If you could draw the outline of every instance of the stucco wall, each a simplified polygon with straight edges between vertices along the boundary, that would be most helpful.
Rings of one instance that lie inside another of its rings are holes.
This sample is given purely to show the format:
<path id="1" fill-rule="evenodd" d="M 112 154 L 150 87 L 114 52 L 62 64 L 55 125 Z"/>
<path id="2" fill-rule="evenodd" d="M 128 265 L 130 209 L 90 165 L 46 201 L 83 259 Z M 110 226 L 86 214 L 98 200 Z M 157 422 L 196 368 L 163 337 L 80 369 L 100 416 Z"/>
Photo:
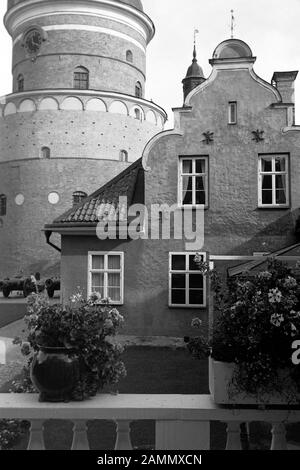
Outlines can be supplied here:
<path id="1" fill-rule="evenodd" d="M 209 206 L 205 213 L 205 249 L 215 254 L 251 254 L 255 251 L 272 251 L 295 240 L 294 233 L 294 221 L 299 216 L 300 196 L 300 131 L 283 133 L 282 129 L 287 125 L 286 109 L 274 109 L 271 104 L 277 102 L 275 93 L 261 85 L 250 76 L 248 71 L 223 71 L 202 91 L 201 85 L 191 100 L 192 111 L 180 111 L 182 136 L 162 135 L 150 152 L 147 164 L 152 170 L 146 173 L 146 200 L 149 205 L 151 202 L 177 204 L 178 156 L 207 155 L 209 162 Z M 291 204 L 289 209 L 258 209 L 258 155 L 273 153 L 288 153 L 290 158 Z M 238 101 L 238 125 L 228 125 L 228 101 Z M 256 143 L 253 139 L 252 130 L 265 130 L 264 142 Z M 203 132 L 214 132 L 214 142 L 208 145 L 204 141 Z"/>
<path id="2" fill-rule="evenodd" d="M 124 295 L 124 306 L 117 307 L 125 317 L 126 323 L 122 334 L 141 335 L 145 336 L 158 335 L 166 335 L 182 337 L 193 333 L 190 325 L 193 318 L 198 315 L 204 319 L 206 315 L 206 309 L 193 308 L 189 309 L 169 308 L 168 303 L 168 281 L 169 251 L 184 251 L 184 246 L 181 241 L 166 242 L 156 241 L 99 241 L 96 236 L 82 237 L 62 236 L 62 247 L 61 274 L 63 287 L 62 294 L 62 300 L 67 303 L 69 298 L 76 290 L 79 285 L 86 293 L 87 289 L 88 259 L 87 255 L 88 251 L 108 251 L 112 250 L 124 252 Z"/>

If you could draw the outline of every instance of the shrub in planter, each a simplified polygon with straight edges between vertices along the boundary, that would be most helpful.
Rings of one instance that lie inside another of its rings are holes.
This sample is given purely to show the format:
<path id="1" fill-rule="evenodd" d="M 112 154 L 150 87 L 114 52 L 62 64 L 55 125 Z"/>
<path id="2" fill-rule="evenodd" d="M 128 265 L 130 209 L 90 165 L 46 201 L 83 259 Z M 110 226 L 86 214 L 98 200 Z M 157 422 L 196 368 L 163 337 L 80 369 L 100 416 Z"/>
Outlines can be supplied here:
<path id="1" fill-rule="evenodd" d="M 28 310 L 25 319 L 29 333 L 26 344 L 17 338 L 15 342 L 22 344 L 22 351 L 28 358 L 28 365 L 25 371 L 23 383 L 32 392 L 32 385 L 27 374 L 31 373 L 35 385 L 41 386 L 42 400 L 44 397 L 45 379 L 47 375 L 43 369 L 47 361 L 50 365 L 51 385 L 47 384 L 46 398 L 54 401 L 68 399 L 81 400 L 96 395 L 105 385 L 117 383 L 126 373 L 124 364 L 121 359 L 123 348 L 113 339 L 124 320 L 117 310 L 111 306 L 108 300 L 103 299 L 97 294 L 93 294 L 87 302 L 79 291 L 70 300 L 70 304 L 65 306 L 60 304 L 51 305 L 48 298 L 43 294 L 31 294 L 28 300 Z M 49 356 L 52 351 L 55 356 L 56 365 L 60 368 L 60 375 L 55 377 L 55 365 Z M 67 390 L 64 377 L 74 381 L 73 387 Z M 54 391 L 55 383 L 65 388 L 62 394 Z M 64 354 L 63 365 L 58 356 L 61 350 Z M 71 364 L 72 360 L 78 364 L 78 374 L 76 374 L 76 366 Z M 15 385 L 15 389 L 24 388 L 20 383 Z M 38 370 L 38 377 L 33 376 Z"/>
<path id="2" fill-rule="evenodd" d="M 199 269 L 205 274 L 211 277 L 213 287 L 215 291 L 215 316 L 212 329 L 209 334 L 209 338 L 203 335 L 190 339 L 188 343 L 188 348 L 195 358 L 201 358 L 209 356 L 215 361 L 233 365 L 232 370 L 232 375 L 229 386 L 229 398 L 234 401 L 234 397 L 243 395 L 252 396 L 253 402 L 265 401 L 274 394 L 278 397 L 282 397 L 285 402 L 300 402 L 300 370 L 292 362 L 292 344 L 296 338 L 300 336 L 300 288 L 292 269 L 276 259 L 268 259 L 268 268 L 261 272 L 254 273 L 246 273 L 233 279 L 226 283 L 222 283 L 215 271 L 210 271 L 207 265 L 199 262 Z M 192 322 L 194 327 L 201 328 L 200 320 L 196 319 Z M 291 380 L 292 386 L 287 386 L 287 376 Z"/>

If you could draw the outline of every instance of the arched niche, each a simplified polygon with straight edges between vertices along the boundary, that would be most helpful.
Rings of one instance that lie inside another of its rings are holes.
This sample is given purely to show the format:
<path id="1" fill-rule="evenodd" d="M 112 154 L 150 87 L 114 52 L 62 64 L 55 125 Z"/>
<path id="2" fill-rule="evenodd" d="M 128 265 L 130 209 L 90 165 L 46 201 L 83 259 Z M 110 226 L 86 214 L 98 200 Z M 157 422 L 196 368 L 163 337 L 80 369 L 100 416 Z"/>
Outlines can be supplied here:
<path id="1" fill-rule="evenodd" d="M 127 107 L 123 102 L 119 101 L 115 101 L 113 102 L 112 102 L 109 108 L 109 112 L 115 114 L 119 114 L 128 115 L 128 111 Z"/>
<path id="2" fill-rule="evenodd" d="M 83 110 L 83 104 L 80 99 L 79 99 L 75 97 L 69 97 L 65 98 L 61 105 L 61 109 L 64 110 Z"/>
<path id="3" fill-rule="evenodd" d="M 34 101 L 30 99 L 26 99 L 20 103 L 19 107 L 18 112 L 32 112 L 36 111 L 36 105 Z"/>
<path id="4" fill-rule="evenodd" d="M 8 116 L 14 114 L 16 114 L 17 110 L 16 105 L 12 102 L 8 102 L 10 103 L 7 103 L 4 109 L 4 116 Z"/>
<path id="5" fill-rule="evenodd" d="M 92 98 L 87 102 L 86 107 L 85 109 L 88 111 L 92 111 L 107 112 L 107 108 L 105 103 L 100 99 L 96 98 Z"/>
<path id="6" fill-rule="evenodd" d="M 155 111 L 149 110 L 146 114 L 146 121 L 150 123 L 155 125 L 157 124 L 157 120 L 156 115 L 154 112 Z"/>
<path id="7" fill-rule="evenodd" d="M 59 106 L 58 107 L 58 103 L 55 98 L 49 97 L 41 100 L 39 107 L 39 110 L 43 111 L 50 110 L 58 110 Z"/>

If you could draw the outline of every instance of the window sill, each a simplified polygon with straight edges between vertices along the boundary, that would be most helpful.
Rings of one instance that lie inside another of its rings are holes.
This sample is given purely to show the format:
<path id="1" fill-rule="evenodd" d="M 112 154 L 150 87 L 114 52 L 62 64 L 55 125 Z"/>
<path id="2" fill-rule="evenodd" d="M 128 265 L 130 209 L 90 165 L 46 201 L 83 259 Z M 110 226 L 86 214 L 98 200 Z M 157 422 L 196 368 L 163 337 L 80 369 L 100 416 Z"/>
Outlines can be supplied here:
<path id="1" fill-rule="evenodd" d="M 201 309 L 206 309 L 207 307 L 207 305 L 174 305 L 170 304 L 168 305 L 169 309 L 196 309 L 194 308 Z"/>
<path id="2" fill-rule="evenodd" d="M 178 204 L 177 209 L 180 210 L 187 209 L 191 210 L 200 209 L 208 210 L 209 208 L 209 206 L 207 205 L 182 205 Z"/>
<path id="3" fill-rule="evenodd" d="M 286 210 L 290 209 L 291 206 L 289 205 L 260 205 L 256 208 L 259 210 Z"/>

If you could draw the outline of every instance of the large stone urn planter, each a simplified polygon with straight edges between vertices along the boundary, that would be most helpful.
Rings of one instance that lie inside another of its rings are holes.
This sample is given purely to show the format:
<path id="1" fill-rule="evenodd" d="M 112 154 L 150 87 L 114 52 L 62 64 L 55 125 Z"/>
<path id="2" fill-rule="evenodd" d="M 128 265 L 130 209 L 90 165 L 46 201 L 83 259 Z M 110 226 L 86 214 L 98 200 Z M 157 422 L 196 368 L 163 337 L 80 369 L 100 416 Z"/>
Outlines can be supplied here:
<path id="1" fill-rule="evenodd" d="M 295 383 L 289 376 L 287 371 L 281 371 L 281 374 L 286 384 L 286 391 L 282 394 L 276 393 L 260 395 L 259 396 L 247 395 L 247 393 L 236 391 L 233 383 L 232 382 L 236 366 L 234 363 L 226 363 L 216 361 L 211 358 L 209 360 L 209 386 L 210 392 L 215 403 L 219 405 L 270 405 L 268 406 L 277 405 L 286 406 L 295 404 L 300 405 L 300 394 Z"/>
<path id="2" fill-rule="evenodd" d="M 72 392 L 79 378 L 79 362 L 73 350 L 66 348 L 40 347 L 39 351 L 35 355 L 31 367 L 30 375 L 33 383 L 40 393 L 39 400 L 42 402 L 59 402 L 70 401 Z"/>

